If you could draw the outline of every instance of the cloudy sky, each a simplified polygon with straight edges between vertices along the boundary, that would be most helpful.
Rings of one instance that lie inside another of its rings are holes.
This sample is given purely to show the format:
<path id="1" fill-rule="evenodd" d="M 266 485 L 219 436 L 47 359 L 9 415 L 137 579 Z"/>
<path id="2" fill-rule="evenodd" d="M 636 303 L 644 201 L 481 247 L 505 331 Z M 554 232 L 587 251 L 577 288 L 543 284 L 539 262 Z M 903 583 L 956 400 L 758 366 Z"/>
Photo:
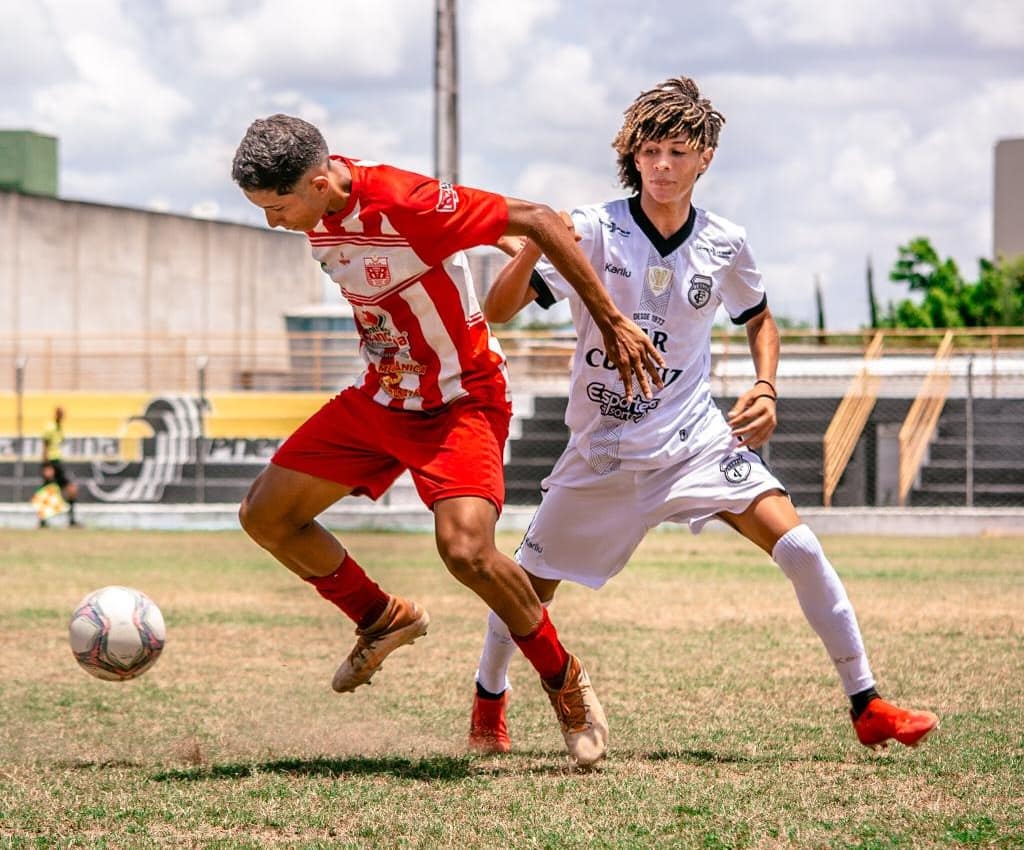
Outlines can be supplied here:
<path id="1" fill-rule="evenodd" d="M 973 280 L 979 258 L 992 252 L 993 147 L 999 138 L 1024 137 L 1024 0 L 720 0 L 714 3 L 650 0 L 636 6 L 605 0 L 459 0 L 459 53 L 461 95 L 460 182 L 565 207 L 619 196 L 611 142 L 625 108 L 639 92 L 672 75 L 691 75 L 727 118 L 714 165 L 699 185 L 694 202 L 746 226 L 776 314 L 812 321 L 814 276 L 822 281 L 829 327 L 854 328 L 868 321 L 863 270 L 870 255 L 881 299 L 902 298 L 903 291 L 885 280 L 900 244 L 925 234 Z M 0 128 L 33 130 L 59 136 L 62 197 L 258 223 L 262 220 L 230 181 L 230 157 L 250 120 L 279 110 L 298 114 L 320 125 L 334 150 L 430 173 L 433 166 L 432 100 L 434 4 L 427 0 L 0 0 Z"/>

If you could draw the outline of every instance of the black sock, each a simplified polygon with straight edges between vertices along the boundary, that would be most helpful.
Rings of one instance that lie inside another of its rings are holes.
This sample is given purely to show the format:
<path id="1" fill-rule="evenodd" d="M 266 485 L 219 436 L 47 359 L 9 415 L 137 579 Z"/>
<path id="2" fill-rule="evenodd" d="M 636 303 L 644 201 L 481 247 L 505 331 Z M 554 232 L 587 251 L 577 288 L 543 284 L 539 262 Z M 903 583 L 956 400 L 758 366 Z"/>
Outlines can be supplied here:
<path id="1" fill-rule="evenodd" d="M 76 522 L 75 515 L 75 500 L 68 500 L 69 514 L 69 522 L 74 523 Z"/>
<path id="2" fill-rule="evenodd" d="M 488 700 L 498 700 L 502 698 L 504 691 L 497 694 L 490 692 L 482 687 L 479 682 L 476 682 L 476 693 L 480 698 Z"/>
<path id="3" fill-rule="evenodd" d="M 855 721 L 862 713 L 870 701 L 881 697 L 873 686 L 849 697 L 851 704 L 851 713 Z"/>

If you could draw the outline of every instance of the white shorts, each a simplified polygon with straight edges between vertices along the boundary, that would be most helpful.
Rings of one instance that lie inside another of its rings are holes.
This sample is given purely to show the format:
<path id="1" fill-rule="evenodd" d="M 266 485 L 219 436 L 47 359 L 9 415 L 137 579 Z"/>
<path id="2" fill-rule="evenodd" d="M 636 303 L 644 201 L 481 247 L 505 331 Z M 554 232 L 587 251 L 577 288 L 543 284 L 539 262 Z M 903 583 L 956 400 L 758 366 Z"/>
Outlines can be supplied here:
<path id="1" fill-rule="evenodd" d="M 759 495 L 773 490 L 786 491 L 754 452 L 741 448 L 720 416 L 715 416 L 704 426 L 715 430 L 707 447 L 696 455 L 669 466 L 650 469 L 622 470 L 602 475 L 594 471 L 575 447 L 566 449 L 542 484 L 543 498 L 514 557 L 528 573 L 544 579 L 573 581 L 597 589 L 622 570 L 648 531 L 663 522 L 687 523 L 692 533 L 698 534 L 707 522 L 721 512 L 742 513 Z"/>

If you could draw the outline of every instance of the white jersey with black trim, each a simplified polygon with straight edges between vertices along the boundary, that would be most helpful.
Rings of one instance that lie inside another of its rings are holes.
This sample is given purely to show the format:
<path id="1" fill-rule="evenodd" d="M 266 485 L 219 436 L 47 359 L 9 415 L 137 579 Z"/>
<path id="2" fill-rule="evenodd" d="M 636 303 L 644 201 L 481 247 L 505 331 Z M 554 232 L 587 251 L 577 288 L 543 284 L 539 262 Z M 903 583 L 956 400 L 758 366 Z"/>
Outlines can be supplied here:
<path id="1" fill-rule="evenodd" d="M 572 215 L 580 246 L 604 283 L 616 305 L 646 332 L 664 359 L 663 386 L 651 399 L 643 398 L 635 381 L 633 400 L 627 404 L 619 372 L 607 359 L 601 334 L 576 292 L 544 257 L 538 264 L 532 282 L 542 307 L 568 298 L 578 336 L 566 422 L 571 432 L 570 446 L 575 446 L 597 472 L 649 468 L 693 455 L 702 448 L 701 428 L 708 415 L 721 415 L 710 394 L 710 336 L 717 307 L 723 305 L 734 323 L 742 324 L 767 308 L 766 295 L 743 228 L 717 215 L 693 207 L 684 228 L 666 240 L 641 210 L 638 197 L 577 208 Z"/>

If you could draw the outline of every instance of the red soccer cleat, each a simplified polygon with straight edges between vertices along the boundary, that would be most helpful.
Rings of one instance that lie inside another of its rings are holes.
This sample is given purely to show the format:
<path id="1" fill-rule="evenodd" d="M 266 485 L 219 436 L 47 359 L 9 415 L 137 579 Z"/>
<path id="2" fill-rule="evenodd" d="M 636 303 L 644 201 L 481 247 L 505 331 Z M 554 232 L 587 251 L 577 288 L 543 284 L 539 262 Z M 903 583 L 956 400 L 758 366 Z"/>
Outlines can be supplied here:
<path id="1" fill-rule="evenodd" d="M 876 750 L 885 748 L 889 740 L 893 739 L 909 747 L 913 747 L 923 741 L 927 735 L 939 726 L 939 717 L 932 712 L 901 709 L 877 697 L 870 701 L 859 717 L 852 721 L 860 743 Z"/>
<path id="2" fill-rule="evenodd" d="M 489 754 L 511 752 L 511 743 L 507 728 L 506 711 L 509 699 L 509 689 L 506 689 L 499 699 L 485 699 L 476 694 L 474 698 L 470 729 L 468 737 L 469 748 L 475 752 Z"/>

